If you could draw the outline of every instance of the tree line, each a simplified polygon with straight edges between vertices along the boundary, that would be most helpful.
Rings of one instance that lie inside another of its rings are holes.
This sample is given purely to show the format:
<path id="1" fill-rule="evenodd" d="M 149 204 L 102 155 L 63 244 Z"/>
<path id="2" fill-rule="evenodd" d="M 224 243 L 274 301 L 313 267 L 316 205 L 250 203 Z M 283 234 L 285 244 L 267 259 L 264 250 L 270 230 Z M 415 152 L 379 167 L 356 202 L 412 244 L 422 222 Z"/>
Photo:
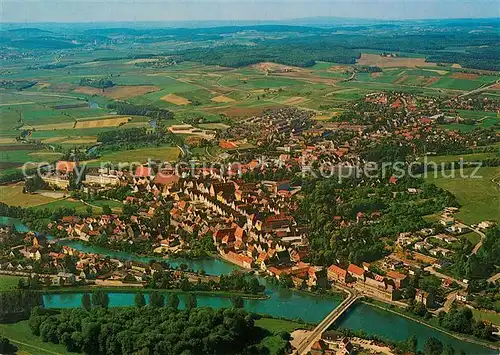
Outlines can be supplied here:
<path id="1" fill-rule="evenodd" d="M 256 338 L 260 329 L 255 327 L 253 317 L 244 310 L 235 308 L 225 309 L 198 308 L 194 307 L 181 311 L 174 307 L 175 297 L 164 307 L 146 306 L 140 301 L 140 307 L 106 309 L 100 306 L 86 310 L 82 308 L 77 309 L 63 310 L 58 315 L 50 315 L 40 308 L 33 309 L 29 322 L 33 334 L 40 336 L 43 341 L 62 344 L 70 351 L 88 354 L 111 354 L 115 355 L 126 354 L 227 354 L 231 353 L 254 354 L 252 344 Z"/>
<path id="2" fill-rule="evenodd" d="M 117 113 L 121 115 L 132 115 L 147 116 L 156 119 L 173 119 L 174 117 L 173 112 L 166 109 L 156 107 L 152 107 L 147 105 L 136 105 L 125 102 L 119 101 L 115 101 L 108 104 L 107 106 L 109 109 L 116 110 Z"/>

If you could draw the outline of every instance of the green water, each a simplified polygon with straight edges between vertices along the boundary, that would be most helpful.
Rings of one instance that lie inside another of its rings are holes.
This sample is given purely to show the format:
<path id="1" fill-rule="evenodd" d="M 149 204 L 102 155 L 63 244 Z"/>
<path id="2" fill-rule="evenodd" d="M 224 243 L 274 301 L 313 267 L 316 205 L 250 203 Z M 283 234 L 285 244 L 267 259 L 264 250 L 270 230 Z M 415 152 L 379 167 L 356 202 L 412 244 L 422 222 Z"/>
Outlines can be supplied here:
<path id="1" fill-rule="evenodd" d="M 451 337 L 446 334 L 404 317 L 366 304 L 357 304 L 346 312 L 342 318 L 337 321 L 336 326 L 357 330 L 363 330 L 370 334 L 378 334 L 396 341 L 406 340 L 408 336 L 414 334 L 419 338 L 419 346 L 422 347 L 426 339 L 432 336 L 439 339 L 444 343 L 451 344 L 456 350 L 463 351 L 467 354 L 497 354 L 498 352 L 479 345 L 462 341 Z M 263 280 L 259 280 L 266 284 L 266 293 L 270 298 L 263 300 L 245 300 L 245 309 L 251 312 L 292 319 L 300 318 L 307 322 L 318 323 L 340 303 L 340 299 L 318 296 L 305 293 L 279 289 Z M 184 263 L 195 270 L 203 269 L 209 274 L 218 275 L 230 272 L 238 268 L 219 259 L 195 260 L 176 259 L 168 262 L 173 265 Z M 83 252 L 103 254 L 115 258 L 147 262 L 151 259 L 128 253 L 113 251 L 102 248 L 85 245 L 76 241 L 65 241 L 60 244 L 68 245 Z M 45 306 L 49 308 L 72 308 L 81 306 L 81 293 L 44 294 Z M 229 298 L 205 295 L 197 295 L 198 307 L 208 306 L 216 308 L 230 307 L 231 303 Z M 118 292 L 109 294 L 111 307 L 130 306 L 134 305 L 134 293 L 129 293 Z M 0 216 L 0 224 L 9 224 L 15 226 L 20 232 L 29 230 L 20 221 Z M 184 307 L 184 295 L 180 294 L 180 307 Z"/>
<path id="2" fill-rule="evenodd" d="M 437 338 L 444 344 L 450 344 L 458 351 L 462 351 L 468 354 L 498 354 L 498 351 L 475 344 L 459 340 L 444 333 L 409 319 L 371 305 L 362 303 L 357 303 L 352 307 L 334 324 L 339 327 L 355 330 L 363 330 L 369 334 L 376 334 L 397 341 L 404 341 L 411 335 L 417 335 L 420 349 L 423 347 L 425 340 L 431 337 Z"/>

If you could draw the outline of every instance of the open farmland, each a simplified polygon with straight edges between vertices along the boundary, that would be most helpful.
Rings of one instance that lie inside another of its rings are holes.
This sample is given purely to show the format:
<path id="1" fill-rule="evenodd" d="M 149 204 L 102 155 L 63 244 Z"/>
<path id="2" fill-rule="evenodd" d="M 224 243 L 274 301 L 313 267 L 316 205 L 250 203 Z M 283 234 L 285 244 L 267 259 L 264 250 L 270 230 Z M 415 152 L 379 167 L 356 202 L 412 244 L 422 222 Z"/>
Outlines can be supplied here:
<path id="1" fill-rule="evenodd" d="M 218 103 L 228 103 L 236 101 L 234 100 L 233 99 L 223 95 L 219 95 L 221 96 L 218 96 L 211 98 L 211 101 Z"/>
<path id="2" fill-rule="evenodd" d="M 182 105 L 187 105 L 191 103 L 192 102 L 183 97 L 179 96 L 175 94 L 169 94 L 162 97 L 161 96 L 161 100 L 171 103 L 175 105 L 181 106 Z"/>
<path id="3" fill-rule="evenodd" d="M 389 57 L 378 54 L 374 54 L 362 53 L 360 58 L 356 63 L 360 65 L 377 66 L 382 68 L 391 67 L 403 67 L 414 68 L 423 66 L 427 66 L 431 67 L 437 65 L 434 63 L 429 63 L 425 61 L 425 58 L 418 58 L 396 57 Z"/>
<path id="4" fill-rule="evenodd" d="M 161 147 L 143 148 L 132 150 L 127 150 L 116 152 L 109 152 L 105 151 L 99 159 L 98 161 L 93 161 L 89 162 L 89 166 L 100 166 L 101 163 L 109 162 L 117 164 L 118 163 L 145 163 L 149 160 L 147 159 L 165 161 L 176 161 L 181 153 L 180 149 L 176 147 L 166 146 Z"/>
<path id="5" fill-rule="evenodd" d="M 123 100 L 131 98 L 160 90 L 161 89 L 157 87 L 152 85 L 130 85 L 126 86 L 115 86 L 110 88 L 102 89 L 91 87 L 80 87 L 74 90 L 76 93 L 80 93 L 88 95 L 100 95 L 114 99 L 118 99 Z"/>
<path id="6" fill-rule="evenodd" d="M 132 117 L 122 117 L 114 118 L 110 118 L 94 119 L 89 119 L 77 121 L 74 127 L 78 129 L 93 128 L 116 127 L 124 124 L 130 121 Z"/>

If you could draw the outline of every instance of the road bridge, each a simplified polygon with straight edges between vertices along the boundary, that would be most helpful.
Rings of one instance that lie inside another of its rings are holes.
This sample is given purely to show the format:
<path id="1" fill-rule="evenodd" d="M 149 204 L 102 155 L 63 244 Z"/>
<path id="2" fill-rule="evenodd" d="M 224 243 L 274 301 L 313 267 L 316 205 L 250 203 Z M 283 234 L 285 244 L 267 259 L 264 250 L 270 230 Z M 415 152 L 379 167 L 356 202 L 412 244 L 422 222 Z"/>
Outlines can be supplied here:
<path id="1" fill-rule="evenodd" d="M 321 321 L 311 333 L 306 336 L 298 346 L 294 354 L 300 355 L 307 354 L 310 350 L 313 344 L 321 338 L 322 333 L 328 329 L 333 323 L 343 315 L 345 311 L 357 301 L 358 296 L 354 291 L 348 290 L 348 297 L 337 307 Z"/>

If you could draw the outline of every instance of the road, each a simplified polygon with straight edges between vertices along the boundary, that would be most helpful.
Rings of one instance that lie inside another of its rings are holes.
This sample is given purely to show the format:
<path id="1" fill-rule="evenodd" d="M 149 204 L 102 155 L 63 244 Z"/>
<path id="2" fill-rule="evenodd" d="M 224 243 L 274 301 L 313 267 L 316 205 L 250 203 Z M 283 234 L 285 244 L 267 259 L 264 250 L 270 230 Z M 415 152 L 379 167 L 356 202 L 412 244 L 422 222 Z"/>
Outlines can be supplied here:
<path id="1" fill-rule="evenodd" d="M 320 322 L 312 332 L 306 336 L 296 349 L 295 354 L 301 355 L 306 354 L 309 352 L 313 344 L 321 338 L 322 333 L 328 329 L 358 298 L 357 294 L 354 291 L 348 290 L 349 296 L 337 307 L 327 316 L 326 316 L 324 320 Z"/>
<path id="2" fill-rule="evenodd" d="M 500 273 L 498 273 L 496 274 L 486 280 L 489 282 L 492 282 L 493 283 L 500 279 Z"/>
<path id="3" fill-rule="evenodd" d="M 487 90 L 492 87 L 500 83 L 500 79 L 498 79 L 495 83 L 478 88 L 458 96 L 460 98 L 464 97 L 477 93 Z"/>
<path id="4" fill-rule="evenodd" d="M 452 291 L 446 296 L 446 300 L 443 306 L 433 312 L 436 314 L 437 314 L 441 311 L 443 311 L 448 312 L 451 308 L 451 306 L 455 300 L 456 296 L 459 291 Z"/>
<path id="5" fill-rule="evenodd" d="M 424 270 L 429 272 L 439 278 L 444 279 L 449 279 L 455 282 L 459 285 L 464 288 L 467 288 L 467 284 L 459 280 L 453 278 L 447 275 L 441 273 L 435 270 L 432 266 L 427 266 L 429 267 L 424 268 Z"/>
<path id="6" fill-rule="evenodd" d="M 484 233 L 480 231 L 477 228 L 475 229 L 469 226 L 473 231 L 480 235 L 481 239 L 480 240 L 474 247 L 472 251 L 472 254 L 477 254 L 478 250 L 482 247 L 483 242 L 485 238 L 486 237 Z"/>

